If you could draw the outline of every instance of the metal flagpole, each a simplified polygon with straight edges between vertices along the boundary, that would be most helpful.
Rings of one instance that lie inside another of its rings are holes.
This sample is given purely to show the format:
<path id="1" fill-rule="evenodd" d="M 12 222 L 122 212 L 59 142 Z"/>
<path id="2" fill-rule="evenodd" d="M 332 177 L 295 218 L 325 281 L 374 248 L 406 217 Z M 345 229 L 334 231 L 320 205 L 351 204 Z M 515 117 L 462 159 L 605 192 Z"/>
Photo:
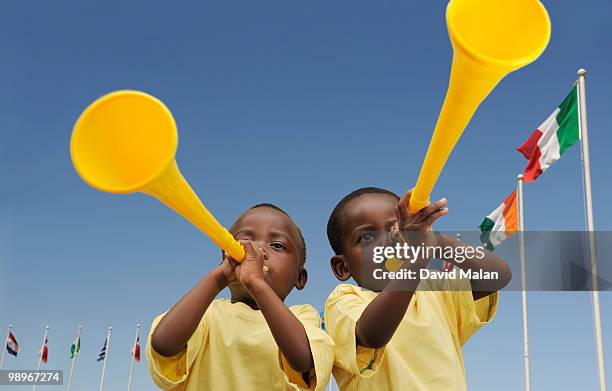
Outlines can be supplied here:
<path id="1" fill-rule="evenodd" d="M 112 327 L 109 327 L 106 339 L 106 349 L 103 364 L 101 379 L 99 390 L 100 391 L 104 390 L 103 389 L 104 379 L 107 360 L 109 355 L 110 345 L 110 341 L 112 329 Z"/>
<path id="2" fill-rule="evenodd" d="M 518 217 L 519 243 L 520 268 L 521 276 L 522 309 L 523 313 L 523 325 L 524 347 L 524 360 L 525 382 L 525 390 L 530 391 L 530 375 L 529 352 L 528 329 L 527 297 L 526 290 L 526 275 L 525 256 L 524 233 L 523 195 L 523 174 L 517 175 Z"/>
<path id="3" fill-rule="evenodd" d="M 79 351 L 80 341 L 80 334 L 82 327 L 80 324 L 77 329 L 76 336 L 74 343 L 75 349 L 73 354 L 71 366 L 68 383 L 67 390 L 67 391 L 71 391 L 71 386 L 76 359 L 77 356 Z"/>
<path id="4" fill-rule="evenodd" d="M 2 354 L 0 360 L 0 371 L 3 367 L 3 364 L 5 356 L 6 350 L 7 352 L 7 347 L 9 336 L 12 330 L 13 325 L 11 324 L 9 324 L 7 332 L 7 336 L 5 342 L 5 346 L 3 346 Z"/>
<path id="5" fill-rule="evenodd" d="M 136 334 L 135 337 L 132 351 L 131 364 L 129 374 L 127 391 L 131 391 L 131 386 L 132 376 L 135 358 L 136 345 L 138 340 L 140 328 L 140 324 L 137 324 Z"/>
<path id="6" fill-rule="evenodd" d="M 45 328 L 41 350 L 39 353 L 39 358 L 37 367 L 37 371 L 40 371 L 40 369 L 42 361 L 42 357 L 45 345 L 48 335 L 49 326 L 47 325 Z M 33 386 L 33 391 L 36 389 L 36 381 Z"/>
<path id="7" fill-rule="evenodd" d="M 586 227 L 588 232 L 589 244 L 589 255 L 591 263 L 592 277 L 592 296 L 593 318 L 595 333 L 600 390 L 603 391 L 607 390 L 606 384 L 602 329 L 597 276 L 597 263 L 594 237 L 595 233 L 593 213 L 590 168 L 590 161 L 586 106 L 585 81 L 586 70 L 581 68 L 577 71 L 578 77 L 579 99 L 579 122 L 581 146 L 581 156 L 583 172 L 583 176 L 586 222 Z"/>

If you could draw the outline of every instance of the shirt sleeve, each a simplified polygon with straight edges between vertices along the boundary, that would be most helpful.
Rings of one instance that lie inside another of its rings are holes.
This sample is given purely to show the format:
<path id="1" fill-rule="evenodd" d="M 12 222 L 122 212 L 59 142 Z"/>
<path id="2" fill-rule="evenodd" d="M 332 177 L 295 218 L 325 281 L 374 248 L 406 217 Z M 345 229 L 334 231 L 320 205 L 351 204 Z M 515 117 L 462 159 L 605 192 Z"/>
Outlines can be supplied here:
<path id="1" fill-rule="evenodd" d="M 289 308 L 303 325 L 306 332 L 310 348 L 314 363 L 314 368 L 307 374 L 296 371 L 291 367 L 283 354 L 279 350 L 279 362 L 288 382 L 293 385 L 296 390 L 323 390 L 329 381 L 334 361 L 334 347 L 333 342 L 330 336 L 321 329 L 321 320 L 316 310 L 311 305 L 300 305 Z"/>
<path id="2" fill-rule="evenodd" d="M 355 330 L 357 321 L 369 303 L 359 292 L 360 288 L 348 284 L 344 284 L 337 287 L 327 299 L 325 305 L 325 325 L 335 344 L 335 365 L 343 370 L 348 372 L 355 376 L 366 378 L 370 377 L 376 373 L 384 357 L 385 347 L 376 349 L 362 347 L 357 344 Z"/>
<path id="3" fill-rule="evenodd" d="M 152 324 L 145 349 L 146 353 L 148 367 L 155 384 L 164 390 L 172 390 L 177 386 L 185 382 L 189 375 L 190 370 L 206 340 L 208 335 L 208 314 L 215 302 L 212 302 L 195 331 L 189 340 L 185 349 L 174 356 L 170 357 L 163 356 L 154 350 L 151 344 L 151 339 L 154 331 L 161 319 L 165 316 L 167 312 L 155 318 Z"/>
<path id="4" fill-rule="evenodd" d="M 466 278 L 462 279 L 453 279 L 444 281 L 449 285 L 445 288 L 447 296 L 451 296 L 447 300 L 447 309 L 449 312 L 451 323 L 456 329 L 457 335 L 462 347 L 482 326 L 491 322 L 496 314 L 498 302 L 498 291 L 487 296 L 475 301 L 472 293 L 470 280 Z"/>

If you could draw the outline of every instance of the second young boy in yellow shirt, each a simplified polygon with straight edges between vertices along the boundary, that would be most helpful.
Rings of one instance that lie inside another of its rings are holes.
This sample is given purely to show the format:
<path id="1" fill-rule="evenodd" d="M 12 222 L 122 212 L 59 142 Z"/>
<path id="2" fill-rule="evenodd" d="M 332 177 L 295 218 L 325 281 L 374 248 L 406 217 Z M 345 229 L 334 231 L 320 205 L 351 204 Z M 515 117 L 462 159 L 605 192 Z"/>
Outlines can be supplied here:
<path id="1" fill-rule="evenodd" d="M 429 245 L 455 248 L 461 245 L 453 239 L 430 232 L 432 223 L 447 213 L 446 199 L 428 205 L 418 214 L 408 214 L 409 192 L 402 199 L 388 190 L 374 188 L 362 188 L 344 197 L 334 209 L 328 223 L 328 237 L 335 254 L 331 260 L 332 271 L 341 282 L 352 277 L 358 285 L 340 284 L 329 296 L 325 304 L 325 322 L 327 330 L 334 340 L 336 355 L 333 374 L 341 390 L 386 390 L 461 391 L 467 389 L 461 346 L 483 325 L 491 321 L 497 308 L 497 291 L 509 282 L 511 273 L 507 265 L 496 256 L 486 253 L 483 259 L 455 264 L 459 267 L 498 273 L 499 279 L 492 284 L 468 279 L 378 280 L 372 278 L 372 249 L 375 244 L 391 244 L 405 239 L 408 244 L 419 245 L 422 238 Z M 413 263 L 404 262 L 400 268 L 419 277 L 421 269 L 426 269 L 429 259 L 422 258 Z M 405 235 L 412 232 L 417 235 Z"/>

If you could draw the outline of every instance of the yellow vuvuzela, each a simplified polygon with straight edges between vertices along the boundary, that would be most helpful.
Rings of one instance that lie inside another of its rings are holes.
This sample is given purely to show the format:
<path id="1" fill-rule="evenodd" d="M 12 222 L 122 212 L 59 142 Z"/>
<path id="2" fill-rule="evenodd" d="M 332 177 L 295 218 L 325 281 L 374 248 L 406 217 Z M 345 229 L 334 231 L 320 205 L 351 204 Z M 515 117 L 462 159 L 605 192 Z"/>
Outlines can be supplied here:
<path id="1" fill-rule="evenodd" d="M 171 113 L 163 103 L 154 97 L 138 91 L 123 90 L 111 93 L 100 98 L 85 109 L 75 124 L 71 140 L 71 156 L 74 167 L 84 181 L 96 189 L 112 193 L 126 194 L 140 192 L 153 196 L 187 219 L 211 238 L 213 242 L 223 249 L 236 261 L 242 261 L 245 255 L 243 246 L 215 219 L 198 198 L 180 172 L 175 160 L 178 138 L 176 125 Z"/>
<path id="2" fill-rule="evenodd" d="M 480 104 L 504 76 L 534 61 L 544 50 L 550 38 L 550 21 L 545 8 L 538 0 L 451 0 L 447 6 L 446 15 L 447 26 L 454 52 L 450 79 L 446 97 L 415 187 L 412 192 L 409 207 L 411 212 L 417 212 L 427 204 L 431 192 L 449 156 L 462 133 Z"/>

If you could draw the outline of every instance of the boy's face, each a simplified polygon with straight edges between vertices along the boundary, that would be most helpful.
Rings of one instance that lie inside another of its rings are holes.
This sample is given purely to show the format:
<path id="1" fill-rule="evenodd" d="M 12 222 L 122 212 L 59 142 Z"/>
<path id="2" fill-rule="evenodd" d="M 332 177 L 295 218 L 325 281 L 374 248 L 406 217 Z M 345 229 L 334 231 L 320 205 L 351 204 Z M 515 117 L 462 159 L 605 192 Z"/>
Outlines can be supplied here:
<path id="1" fill-rule="evenodd" d="M 371 277 L 375 266 L 372 260 L 372 250 L 374 246 L 388 245 L 390 241 L 390 233 L 397 222 L 395 210 L 398 200 L 390 194 L 362 194 L 349 201 L 344 207 L 341 214 L 342 238 L 341 236 L 342 254 L 333 256 L 331 260 L 331 267 L 338 280 L 345 281 L 351 277 L 362 287 L 374 291 L 379 291 L 383 289 L 387 282 L 386 280 L 376 280 Z"/>
<path id="2" fill-rule="evenodd" d="M 264 278 L 267 283 L 283 301 L 295 286 L 299 291 L 306 285 L 307 274 L 303 264 L 304 251 L 297 227 L 287 215 L 270 207 L 262 206 L 247 211 L 240 216 L 229 230 L 237 240 L 250 240 L 262 249 L 264 256 L 264 264 L 267 268 L 267 272 L 264 272 Z M 253 300 L 243 287 L 237 281 L 229 285 L 233 300 L 241 301 L 249 301 Z"/>

